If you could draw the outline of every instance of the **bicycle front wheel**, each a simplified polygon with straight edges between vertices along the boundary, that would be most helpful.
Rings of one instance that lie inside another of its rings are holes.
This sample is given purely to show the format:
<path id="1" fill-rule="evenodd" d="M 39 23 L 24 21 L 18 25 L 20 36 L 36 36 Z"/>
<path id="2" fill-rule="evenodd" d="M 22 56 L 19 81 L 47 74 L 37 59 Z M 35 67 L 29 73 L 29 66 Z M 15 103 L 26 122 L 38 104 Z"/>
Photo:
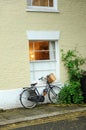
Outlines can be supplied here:
<path id="1" fill-rule="evenodd" d="M 48 95 L 49 99 L 51 102 L 52 103 L 58 103 L 58 95 L 61 89 L 60 87 L 53 85 L 55 86 L 52 86 L 49 90 Z"/>
<path id="2" fill-rule="evenodd" d="M 33 102 L 29 100 L 30 94 L 30 89 L 25 89 L 20 95 L 20 101 L 21 103 L 24 108 L 32 108 L 36 106 L 36 102 Z"/>

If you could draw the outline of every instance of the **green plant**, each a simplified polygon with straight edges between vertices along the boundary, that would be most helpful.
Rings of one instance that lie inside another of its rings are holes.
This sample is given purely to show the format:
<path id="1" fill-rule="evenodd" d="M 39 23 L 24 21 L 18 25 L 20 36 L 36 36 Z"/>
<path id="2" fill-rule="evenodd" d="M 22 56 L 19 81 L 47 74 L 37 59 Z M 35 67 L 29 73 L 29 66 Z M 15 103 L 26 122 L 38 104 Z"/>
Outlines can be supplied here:
<path id="1" fill-rule="evenodd" d="M 63 88 L 61 90 L 59 94 L 59 103 L 69 104 L 74 103 L 75 104 L 79 103 L 83 103 L 83 99 L 82 92 L 80 87 L 80 83 L 77 81 L 78 82 L 73 81 L 73 82 L 68 83 L 70 84 L 65 84 Z"/>
<path id="2" fill-rule="evenodd" d="M 66 82 L 64 86 L 61 90 L 59 94 L 59 103 L 64 103 L 68 104 L 75 103 L 82 103 L 83 101 L 83 97 L 81 88 L 80 79 L 82 76 L 83 71 L 80 67 L 85 63 L 85 59 L 80 56 L 76 55 L 79 54 L 75 51 L 77 50 L 70 50 L 66 53 L 64 53 L 63 49 L 62 51 L 62 61 L 63 61 L 66 68 L 67 68 L 68 76 L 68 82 Z"/>
<path id="3" fill-rule="evenodd" d="M 76 81 L 80 79 L 82 75 L 83 71 L 80 67 L 85 63 L 85 59 L 83 58 L 81 57 L 83 56 L 77 56 L 79 55 L 77 51 L 75 50 L 70 50 L 65 54 L 62 49 L 62 61 L 63 61 L 65 66 L 66 66 L 68 72 L 69 80 L 70 81 Z"/>

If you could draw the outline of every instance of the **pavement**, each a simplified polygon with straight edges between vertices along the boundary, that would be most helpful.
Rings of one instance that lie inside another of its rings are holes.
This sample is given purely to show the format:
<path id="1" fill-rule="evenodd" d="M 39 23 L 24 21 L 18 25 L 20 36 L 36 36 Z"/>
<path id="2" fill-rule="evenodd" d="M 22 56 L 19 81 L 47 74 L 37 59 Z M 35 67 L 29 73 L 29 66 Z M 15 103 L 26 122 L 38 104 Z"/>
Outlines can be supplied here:
<path id="1" fill-rule="evenodd" d="M 29 109 L 21 108 L 6 110 L 0 110 L 0 126 L 2 126 L 10 124 L 22 122 L 29 121 L 36 119 L 45 118 L 54 116 L 58 115 L 59 116 L 63 114 L 69 113 L 80 112 L 86 111 L 86 104 L 81 104 L 83 105 L 79 104 L 65 105 L 48 104 L 47 104 L 41 104 L 35 107 L 36 108 Z"/>

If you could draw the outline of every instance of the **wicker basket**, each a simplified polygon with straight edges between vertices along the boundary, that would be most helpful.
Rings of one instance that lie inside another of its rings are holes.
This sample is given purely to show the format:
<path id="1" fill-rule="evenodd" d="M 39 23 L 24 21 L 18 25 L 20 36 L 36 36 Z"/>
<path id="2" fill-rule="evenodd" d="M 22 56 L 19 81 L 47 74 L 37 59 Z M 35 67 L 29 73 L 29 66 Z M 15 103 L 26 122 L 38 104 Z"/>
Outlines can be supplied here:
<path id="1" fill-rule="evenodd" d="M 50 83 L 54 82 L 56 79 L 56 78 L 52 72 L 51 74 L 47 76 L 47 81 Z"/>

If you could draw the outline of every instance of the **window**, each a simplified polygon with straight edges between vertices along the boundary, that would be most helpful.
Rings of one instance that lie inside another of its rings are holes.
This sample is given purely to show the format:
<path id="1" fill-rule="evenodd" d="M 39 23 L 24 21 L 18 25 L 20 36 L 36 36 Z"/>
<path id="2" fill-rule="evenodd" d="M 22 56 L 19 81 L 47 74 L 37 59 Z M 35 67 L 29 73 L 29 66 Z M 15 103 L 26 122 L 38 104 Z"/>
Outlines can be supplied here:
<path id="1" fill-rule="evenodd" d="M 28 0 L 29 3 L 27 3 L 31 6 L 42 6 L 53 7 L 53 0 Z"/>
<path id="2" fill-rule="evenodd" d="M 29 51 L 30 49 L 29 57 L 30 61 L 39 60 L 55 60 L 55 42 L 53 41 L 30 41 L 29 44 Z"/>
<path id="3" fill-rule="evenodd" d="M 33 82 L 33 81 L 38 79 L 43 76 L 45 76 L 51 73 L 54 73 L 58 80 L 59 82 L 60 78 L 60 73 L 59 75 L 60 71 L 59 58 L 59 46 L 58 42 L 59 38 L 59 31 L 27 31 L 27 36 L 29 48 L 29 57 L 30 73 L 30 81 Z"/>
<path id="4" fill-rule="evenodd" d="M 44 11 L 47 12 L 45 11 L 52 12 L 58 12 L 57 7 L 57 0 L 27 0 L 27 11 Z"/>

